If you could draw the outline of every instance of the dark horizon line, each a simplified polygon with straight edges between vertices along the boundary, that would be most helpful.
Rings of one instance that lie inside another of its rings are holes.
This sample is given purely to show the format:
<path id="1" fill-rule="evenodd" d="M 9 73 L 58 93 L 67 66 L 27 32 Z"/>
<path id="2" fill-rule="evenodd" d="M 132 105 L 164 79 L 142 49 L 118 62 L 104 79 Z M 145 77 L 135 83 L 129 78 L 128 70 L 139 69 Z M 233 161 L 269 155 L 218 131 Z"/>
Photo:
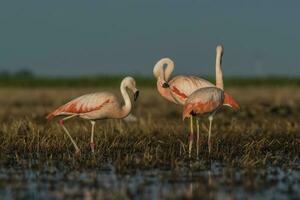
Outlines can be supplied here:
<path id="1" fill-rule="evenodd" d="M 135 74 L 106 74 L 102 73 L 85 75 L 52 75 L 30 74 L 14 73 L 6 74 L 2 74 L 0 71 L 0 77 L 1 79 L 6 78 L 6 79 L 22 77 L 22 78 L 39 79 L 71 79 L 69 80 L 76 79 L 89 79 L 89 78 L 93 79 L 97 78 L 110 79 L 115 79 L 122 78 L 128 76 L 137 77 L 135 78 L 144 79 L 156 79 L 153 75 Z M 295 80 L 300 79 L 300 75 L 285 75 L 272 74 L 268 75 L 229 75 L 223 76 L 223 79 L 242 79 L 240 80 L 246 79 L 250 79 L 252 80 L 257 78 L 258 79 L 293 79 Z M 195 74 L 191 76 L 195 76 L 206 79 L 213 80 L 215 79 L 215 76 L 209 75 L 199 75 Z M 181 74 L 175 74 L 171 77 L 171 79 L 176 76 Z"/>
<path id="2" fill-rule="evenodd" d="M 15 71 L 3 70 L 0 71 L 0 77 L 4 78 L 7 77 L 21 77 L 19 76 L 26 77 L 52 79 L 58 78 L 62 79 L 91 78 L 97 78 L 97 77 L 101 78 L 105 77 L 112 78 L 119 78 L 127 76 L 129 76 L 141 78 L 153 78 L 155 77 L 151 74 L 148 75 L 136 73 L 127 74 L 127 73 L 107 73 L 85 74 L 81 75 L 77 74 L 72 74 L 68 75 L 64 74 L 60 75 L 48 74 L 43 74 L 37 73 L 33 70 L 28 69 L 24 68 L 25 69 L 20 69 Z M 269 79 L 269 78 L 273 79 L 273 78 L 277 79 L 278 78 L 280 79 L 285 78 L 296 79 L 300 78 L 300 75 L 294 74 L 295 75 L 289 74 L 282 74 L 284 75 L 276 74 L 263 74 L 259 75 L 255 74 L 245 75 L 246 74 L 242 74 L 238 75 L 227 75 L 223 76 L 225 80 L 226 78 L 233 79 L 246 79 L 261 78 L 259 79 L 265 78 Z M 193 74 L 194 75 L 192 76 L 196 76 L 213 80 L 215 76 L 214 75 L 202 74 Z M 178 74 L 174 73 L 172 77 L 174 77 L 178 75 L 192 75 L 192 74 Z"/>

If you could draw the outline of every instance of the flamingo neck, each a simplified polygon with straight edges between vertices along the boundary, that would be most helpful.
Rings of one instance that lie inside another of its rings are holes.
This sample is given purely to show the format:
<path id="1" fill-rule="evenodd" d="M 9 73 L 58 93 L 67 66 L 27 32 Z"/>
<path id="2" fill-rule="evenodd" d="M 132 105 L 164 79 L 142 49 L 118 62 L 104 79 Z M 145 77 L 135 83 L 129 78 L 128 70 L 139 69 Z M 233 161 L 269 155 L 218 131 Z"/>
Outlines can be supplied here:
<path id="1" fill-rule="evenodd" d="M 223 90 L 224 89 L 223 80 L 223 75 L 221 67 L 222 61 L 222 52 L 218 51 L 216 57 L 215 69 L 216 71 L 216 86 L 221 89 Z"/>
<path id="2" fill-rule="evenodd" d="M 125 84 L 121 84 L 120 91 L 121 89 L 121 93 L 125 103 L 121 108 L 120 118 L 124 118 L 125 117 L 130 113 L 132 106 L 130 98 L 126 89 L 126 85 Z"/>
<path id="3" fill-rule="evenodd" d="M 172 60 L 167 60 L 166 65 L 167 63 L 167 66 L 164 72 L 164 79 L 167 83 L 174 69 L 174 64 Z"/>
<path id="4" fill-rule="evenodd" d="M 163 81 L 168 82 L 169 79 L 173 71 L 174 67 L 174 63 L 171 59 L 167 58 L 162 58 L 164 59 L 159 60 L 156 64 L 153 71 L 155 76 L 157 79 L 161 79 Z M 164 65 L 168 65 L 167 66 L 164 70 Z"/>

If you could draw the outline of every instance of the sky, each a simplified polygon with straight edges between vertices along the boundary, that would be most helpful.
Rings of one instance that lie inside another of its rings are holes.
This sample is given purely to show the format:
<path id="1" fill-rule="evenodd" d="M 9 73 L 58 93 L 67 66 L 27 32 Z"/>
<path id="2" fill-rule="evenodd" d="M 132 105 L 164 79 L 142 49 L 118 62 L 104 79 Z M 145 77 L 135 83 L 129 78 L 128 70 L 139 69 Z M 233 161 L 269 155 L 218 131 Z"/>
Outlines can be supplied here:
<path id="1" fill-rule="evenodd" d="M 206 76 L 214 76 L 215 50 L 216 45 L 222 43 L 224 47 L 223 70 L 225 76 L 267 76 L 271 75 L 292 76 L 300 76 L 300 67 L 298 63 L 298 59 L 300 52 L 300 28 L 299 24 L 300 14 L 300 1 L 294 0 L 285 1 L 279 0 L 198 0 L 73 0 L 0 0 L 0 70 L 16 71 L 22 69 L 32 70 L 36 75 L 51 76 L 74 76 L 99 74 L 138 75 L 152 76 L 152 70 L 154 65 L 160 58 L 169 57 L 175 62 L 174 74 L 194 74 Z"/>

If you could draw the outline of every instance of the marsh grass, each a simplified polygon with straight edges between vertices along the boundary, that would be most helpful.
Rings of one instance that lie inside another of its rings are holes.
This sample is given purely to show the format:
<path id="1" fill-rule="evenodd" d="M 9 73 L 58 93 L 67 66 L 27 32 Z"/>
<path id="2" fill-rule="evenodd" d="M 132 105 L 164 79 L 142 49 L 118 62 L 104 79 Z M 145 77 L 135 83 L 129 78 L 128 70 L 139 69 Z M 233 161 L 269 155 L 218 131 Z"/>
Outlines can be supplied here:
<path id="1" fill-rule="evenodd" d="M 188 135 L 187 122 L 181 122 L 181 107 L 170 104 L 161 98 L 154 89 L 141 89 L 141 97 L 135 106 L 133 113 L 139 118 L 138 122 L 125 122 L 121 120 L 113 120 L 99 121 L 96 125 L 95 140 L 97 149 L 93 155 L 89 150 L 90 126 L 89 122 L 79 119 L 67 121 L 66 125 L 81 149 L 81 157 L 76 157 L 71 143 L 58 124 L 56 120 L 46 122 L 45 117 L 48 112 L 75 96 L 89 92 L 101 90 L 93 88 L 71 89 L 67 88 L 55 89 L 51 88 L 35 89 L 1 89 L 0 102 L 2 106 L 0 113 L 0 165 L 7 167 L 36 168 L 47 166 L 66 167 L 72 169 L 86 169 L 90 168 L 97 169 L 105 169 L 112 165 L 119 171 L 142 169 L 175 169 L 187 167 L 195 171 L 207 168 L 212 160 L 217 161 L 227 166 L 244 168 L 265 167 L 270 165 L 291 168 L 299 167 L 300 143 L 300 130 L 299 126 L 300 116 L 300 95 L 296 93 L 297 89 L 292 87 L 282 87 L 278 88 L 249 88 L 243 89 L 233 88 L 228 91 L 242 104 L 242 109 L 238 114 L 225 109 L 216 116 L 213 126 L 213 151 L 209 157 L 207 147 L 207 119 L 202 119 L 200 149 L 200 155 L 198 161 L 195 157 L 195 150 L 191 161 L 187 155 L 187 139 Z M 112 88 L 117 94 L 118 90 Z"/>

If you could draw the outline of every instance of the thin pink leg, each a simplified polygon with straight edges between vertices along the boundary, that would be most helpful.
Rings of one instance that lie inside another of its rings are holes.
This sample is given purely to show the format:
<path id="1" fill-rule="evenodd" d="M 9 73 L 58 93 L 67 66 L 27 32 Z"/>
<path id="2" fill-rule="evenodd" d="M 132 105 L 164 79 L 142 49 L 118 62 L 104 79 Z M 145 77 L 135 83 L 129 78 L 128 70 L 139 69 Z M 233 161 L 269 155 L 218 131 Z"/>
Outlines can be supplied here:
<path id="1" fill-rule="evenodd" d="M 190 120 L 190 132 L 191 130 L 189 137 L 189 158 L 191 158 L 191 154 L 193 142 L 194 137 L 193 128 L 193 119 L 191 115 Z"/>
<path id="2" fill-rule="evenodd" d="M 77 145 L 73 138 L 71 136 L 69 132 L 65 126 L 64 123 L 66 120 L 76 116 L 78 115 L 71 115 L 73 116 L 69 116 L 65 118 L 60 120 L 59 123 L 62 127 L 64 131 L 67 135 L 71 141 L 75 149 L 75 151 L 76 155 L 80 155 L 80 150 Z"/>
<path id="3" fill-rule="evenodd" d="M 91 136 L 90 145 L 92 153 L 94 153 L 95 149 L 94 136 L 94 131 L 95 121 L 91 121 L 92 128 L 91 131 Z"/>
<path id="4" fill-rule="evenodd" d="M 211 130 L 212 126 L 213 116 L 209 116 L 209 123 L 210 121 L 209 130 L 208 141 L 209 155 L 211 152 Z"/>

